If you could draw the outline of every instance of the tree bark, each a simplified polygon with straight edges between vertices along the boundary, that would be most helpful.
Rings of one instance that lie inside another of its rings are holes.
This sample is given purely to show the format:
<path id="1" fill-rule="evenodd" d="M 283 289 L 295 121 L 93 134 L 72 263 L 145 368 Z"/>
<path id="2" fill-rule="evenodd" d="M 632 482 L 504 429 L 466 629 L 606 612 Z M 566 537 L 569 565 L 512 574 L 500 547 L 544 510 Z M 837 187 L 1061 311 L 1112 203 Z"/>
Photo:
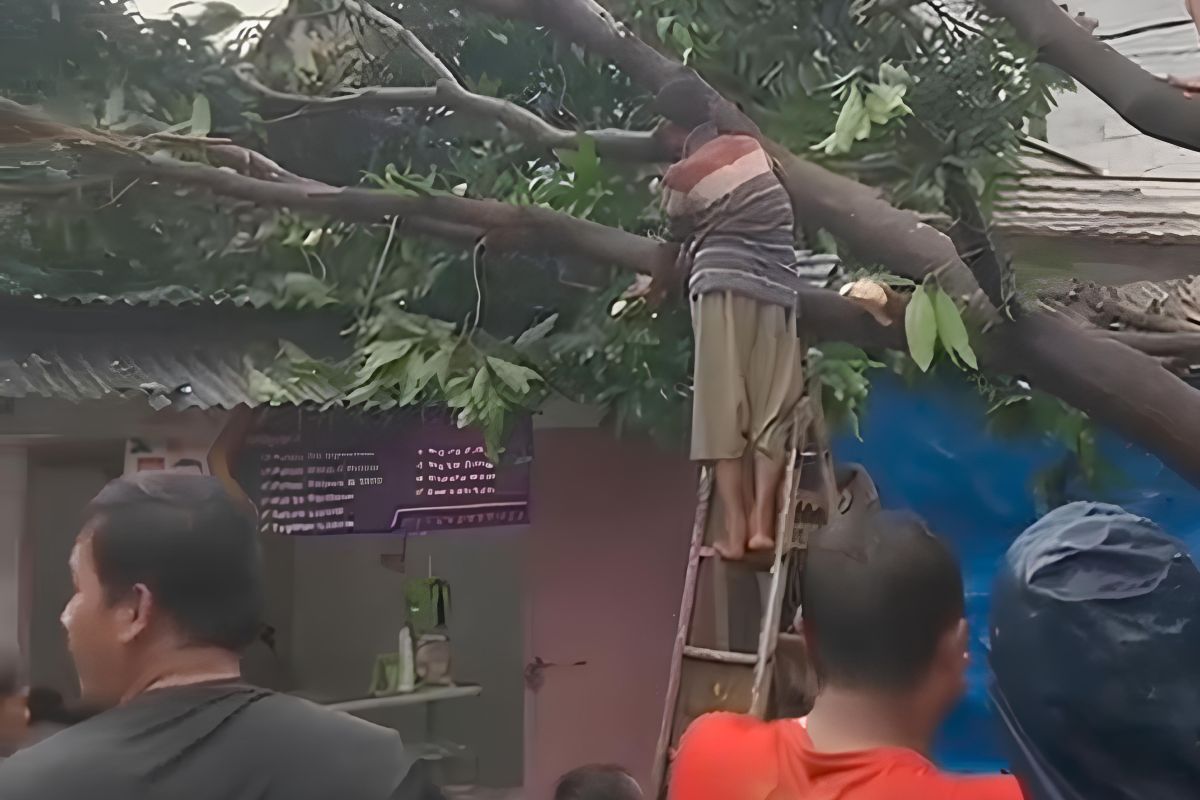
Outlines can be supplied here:
<path id="1" fill-rule="evenodd" d="M 1182 90 L 1172 86 L 1136 64 L 1082 28 L 1052 0 L 981 0 L 984 6 L 1010 23 L 1020 35 L 1038 49 L 1040 60 L 1062 70 L 1088 88 L 1135 128 L 1151 137 L 1192 150 L 1200 150 L 1200 99 L 1192 99 Z"/>
<path id="2" fill-rule="evenodd" d="M 964 314 L 981 332 L 985 363 L 1027 378 L 1030 383 L 1057 396 L 1154 453 L 1193 484 L 1200 486 L 1200 394 L 1145 354 L 1066 320 L 1036 313 L 1011 322 L 990 303 L 948 237 L 920 221 L 914 214 L 893 208 L 873 189 L 805 161 L 775 142 L 763 142 L 780 164 L 798 216 L 824 227 L 866 260 L 882 263 L 895 272 L 918 281 L 934 275 L 942 289 L 964 303 Z M 482 11 L 543 25 L 561 37 L 617 63 L 639 86 L 663 99 L 672 87 L 672 103 L 659 103 L 659 110 L 686 128 L 698 124 L 697 115 L 707 109 L 709 119 L 749 121 L 691 69 L 648 46 L 594 0 L 466 0 Z M 991 4 L 1044 6 L 1050 0 L 984 0 Z M 1046 21 L 1061 22 L 1086 35 L 1070 18 L 1056 9 L 1060 18 Z M 1200 117 L 1194 130 L 1200 135 Z"/>

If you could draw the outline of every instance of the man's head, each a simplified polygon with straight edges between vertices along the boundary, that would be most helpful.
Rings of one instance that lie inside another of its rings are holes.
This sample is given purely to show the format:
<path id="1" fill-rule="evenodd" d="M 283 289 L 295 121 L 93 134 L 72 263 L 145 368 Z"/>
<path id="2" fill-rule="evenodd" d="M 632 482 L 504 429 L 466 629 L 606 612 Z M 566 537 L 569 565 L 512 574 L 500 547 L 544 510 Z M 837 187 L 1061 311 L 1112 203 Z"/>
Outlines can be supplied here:
<path id="1" fill-rule="evenodd" d="M 879 512 L 846 520 L 817 532 L 809 542 L 802 587 L 803 629 L 821 687 L 875 695 L 908 698 L 935 715 L 947 712 L 965 688 L 967 640 L 962 576 L 954 555 L 918 518 L 894 512 Z"/>
<path id="2" fill-rule="evenodd" d="M 642 789 L 633 777 L 621 767 L 608 765 L 592 765 L 575 769 L 562 776 L 556 786 L 554 800 L 643 800 Z"/>
<path id="3" fill-rule="evenodd" d="M 118 703 L 158 658 L 177 659 L 180 652 L 217 649 L 237 653 L 253 641 L 259 630 L 262 603 L 261 560 L 256 523 L 249 508 L 233 500 L 215 478 L 171 472 L 147 472 L 111 482 L 91 503 L 70 560 L 75 592 L 61 615 L 86 701 L 103 705 Z"/>
<path id="4" fill-rule="evenodd" d="M 739 106 L 719 96 L 696 75 L 692 74 L 668 82 L 656 93 L 651 109 L 688 132 L 711 123 L 718 134 L 742 134 L 758 137 L 762 132 Z"/>

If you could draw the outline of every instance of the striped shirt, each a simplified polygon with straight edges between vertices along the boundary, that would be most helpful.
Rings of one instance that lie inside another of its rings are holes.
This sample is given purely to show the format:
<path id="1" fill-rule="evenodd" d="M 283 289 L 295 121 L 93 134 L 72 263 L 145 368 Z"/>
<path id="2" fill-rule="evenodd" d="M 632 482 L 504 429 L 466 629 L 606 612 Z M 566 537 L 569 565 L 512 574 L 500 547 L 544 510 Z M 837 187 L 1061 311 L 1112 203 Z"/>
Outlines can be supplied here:
<path id="1" fill-rule="evenodd" d="M 800 280 L 795 265 L 794 213 L 786 190 L 776 176 L 773 163 L 756 139 L 746 135 L 717 135 L 668 170 L 663 180 L 663 203 L 674 234 L 685 241 L 680 257 L 687 260 L 690 294 L 728 291 L 767 303 L 794 308 Z"/>

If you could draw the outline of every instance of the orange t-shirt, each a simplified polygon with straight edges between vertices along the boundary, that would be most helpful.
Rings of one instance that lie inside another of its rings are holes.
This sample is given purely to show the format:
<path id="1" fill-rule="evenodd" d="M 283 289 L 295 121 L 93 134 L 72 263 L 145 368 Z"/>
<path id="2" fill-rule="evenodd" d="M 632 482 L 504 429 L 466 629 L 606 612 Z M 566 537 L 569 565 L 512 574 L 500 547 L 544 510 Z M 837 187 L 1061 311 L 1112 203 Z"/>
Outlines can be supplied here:
<path id="1" fill-rule="evenodd" d="M 815 751 L 804 727 L 798 719 L 767 722 L 735 714 L 717 713 L 698 718 L 683 736 L 673 767 L 668 800 L 1023 800 L 1018 784 L 1012 776 L 959 776 L 942 773 L 929 761 L 914 751 L 901 748 L 879 748 L 857 752 L 823 753 Z"/>

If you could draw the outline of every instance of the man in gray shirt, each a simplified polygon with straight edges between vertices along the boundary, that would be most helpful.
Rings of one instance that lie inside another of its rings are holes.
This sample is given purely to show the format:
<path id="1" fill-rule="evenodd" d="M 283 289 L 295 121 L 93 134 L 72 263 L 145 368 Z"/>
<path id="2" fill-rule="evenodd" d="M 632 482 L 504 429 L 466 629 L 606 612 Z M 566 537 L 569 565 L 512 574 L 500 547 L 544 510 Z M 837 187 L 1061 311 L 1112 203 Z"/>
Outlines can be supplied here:
<path id="1" fill-rule="evenodd" d="M 6 800 L 142 800 L 430 800 L 441 796 L 402 745 L 396 733 L 295 698 L 242 683 L 238 657 L 258 634 L 263 596 L 257 523 L 251 507 L 232 498 L 215 478 L 160 471 L 111 482 L 91 503 L 70 560 L 75 590 L 62 615 L 85 702 L 109 709 L 13 756 L 0 767 L 0 796 Z"/>

